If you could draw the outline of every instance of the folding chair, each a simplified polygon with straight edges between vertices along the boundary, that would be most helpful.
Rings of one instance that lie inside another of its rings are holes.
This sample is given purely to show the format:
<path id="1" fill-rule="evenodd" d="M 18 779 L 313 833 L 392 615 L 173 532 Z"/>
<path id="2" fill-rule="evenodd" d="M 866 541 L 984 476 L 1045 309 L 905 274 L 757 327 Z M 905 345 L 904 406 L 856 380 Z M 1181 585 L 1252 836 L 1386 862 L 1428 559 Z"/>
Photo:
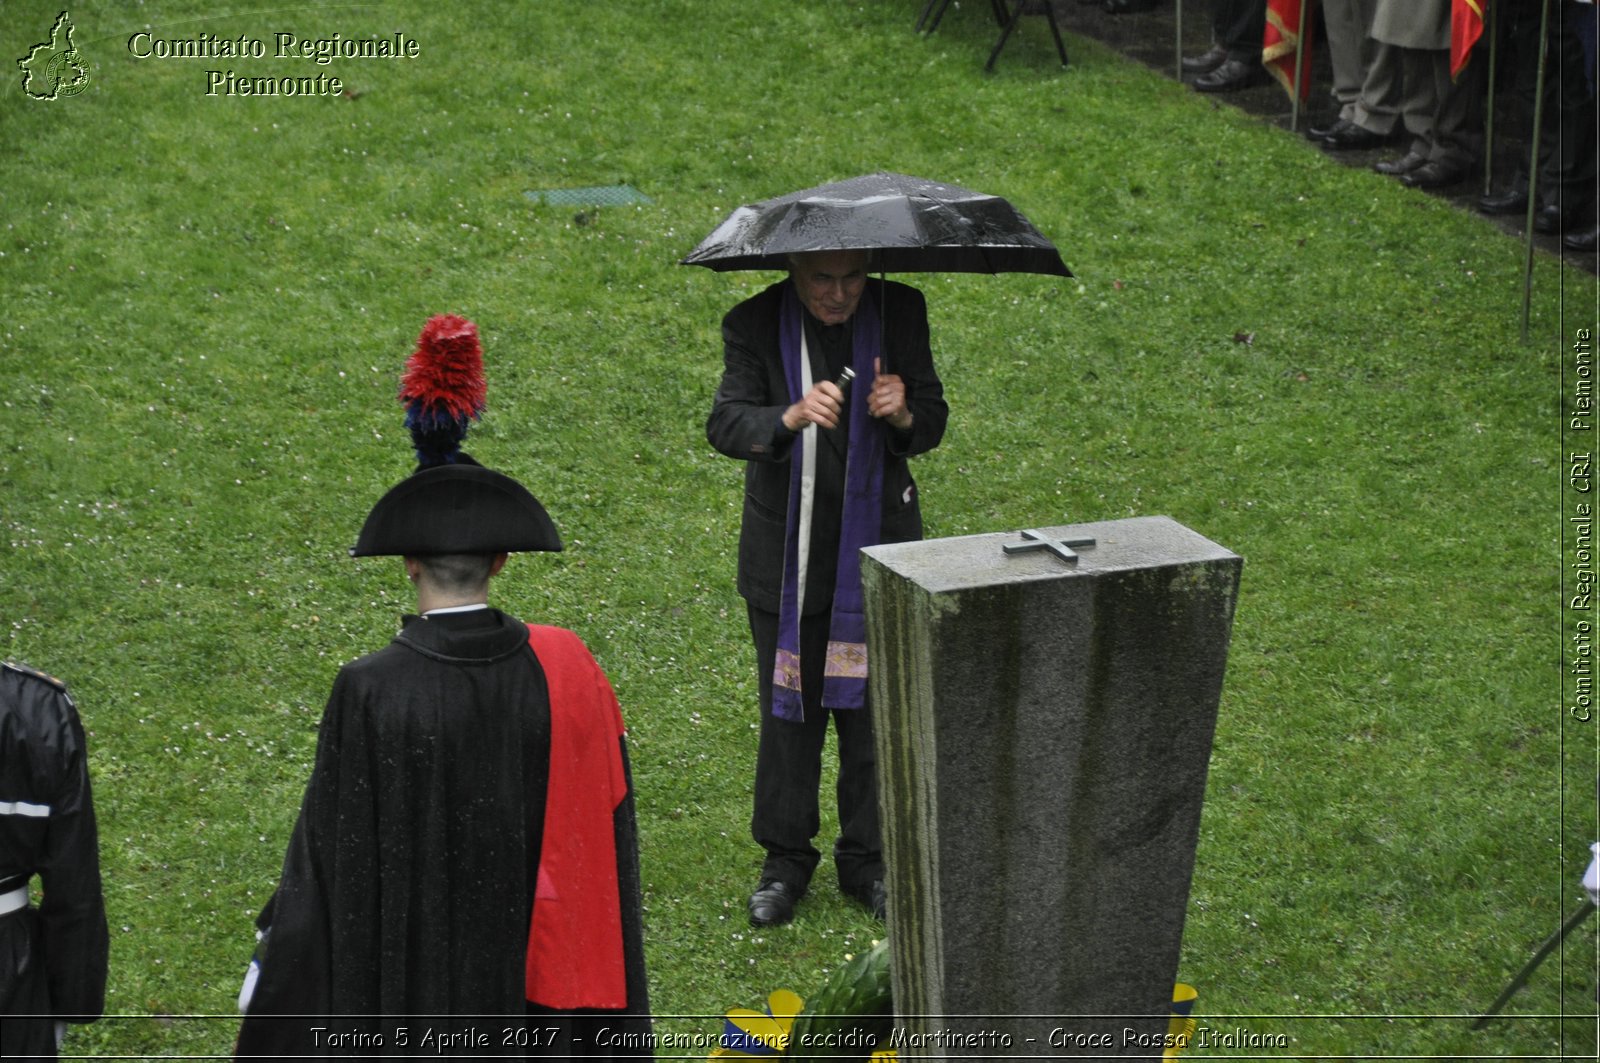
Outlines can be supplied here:
<path id="1" fill-rule="evenodd" d="M 1044 14 L 1047 18 L 1063 68 L 1068 67 L 1068 57 L 1054 12 L 1052 0 L 991 0 L 991 7 L 996 21 L 1002 28 L 1002 32 L 987 61 L 985 69 L 991 73 L 1002 49 L 1024 14 Z M 919 32 L 932 33 L 938 26 L 952 0 L 927 0 L 915 27 Z"/>

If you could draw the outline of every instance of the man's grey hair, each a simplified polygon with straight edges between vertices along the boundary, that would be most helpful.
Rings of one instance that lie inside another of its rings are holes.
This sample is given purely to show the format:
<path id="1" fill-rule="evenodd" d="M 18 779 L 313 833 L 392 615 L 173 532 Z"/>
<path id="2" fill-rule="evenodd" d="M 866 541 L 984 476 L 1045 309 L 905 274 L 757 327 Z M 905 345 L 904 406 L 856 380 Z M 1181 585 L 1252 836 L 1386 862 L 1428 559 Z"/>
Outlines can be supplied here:
<path id="1" fill-rule="evenodd" d="M 485 588 L 489 581 L 495 555 L 483 554 L 434 554 L 420 556 L 416 559 L 430 583 L 442 591 L 456 593 L 475 591 Z"/>

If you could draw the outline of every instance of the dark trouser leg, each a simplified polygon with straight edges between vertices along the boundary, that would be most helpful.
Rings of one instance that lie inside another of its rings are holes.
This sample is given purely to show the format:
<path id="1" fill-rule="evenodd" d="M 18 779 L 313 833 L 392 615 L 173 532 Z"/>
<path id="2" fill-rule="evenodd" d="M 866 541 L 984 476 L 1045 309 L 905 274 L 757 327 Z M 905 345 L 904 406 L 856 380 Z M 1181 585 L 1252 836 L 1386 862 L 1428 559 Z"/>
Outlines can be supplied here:
<path id="1" fill-rule="evenodd" d="M 1596 17 L 1591 6 L 1562 4 L 1559 12 L 1553 11 L 1545 88 L 1544 127 L 1541 139 L 1541 200 L 1546 203 L 1559 203 L 1575 217 L 1592 210 L 1596 178 L 1595 99 L 1590 92 L 1587 70 L 1588 58 L 1578 24 Z"/>
<path id="2" fill-rule="evenodd" d="M 757 653 L 761 718 L 751 835 L 767 851 L 761 877 L 778 879 L 803 887 L 807 885 L 821 857 L 813 842 L 820 829 L 819 796 L 822 754 L 830 714 L 834 722 L 840 761 L 836 790 L 841 833 L 833 848 L 840 885 L 846 888 L 865 885 L 884 877 L 875 774 L 875 753 L 870 706 L 859 710 L 823 710 L 820 701 L 828 633 L 828 614 L 806 617 L 802 624 L 802 657 L 805 721 L 797 722 L 775 718 L 771 713 L 772 675 L 777 639 L 778 616 L 752 607 L 747 610 Z"/>
<path id="3" fill-rule="evenodd" d="M 1443 59 L 1438 69 L 1436 83 L 1439 99 L 1431 129 L 1429 159 L 1450 165 L 1471 166 L 1480 158 L 1483 147 L 1483 105 L 1487 86 L 1488 50 L 1486 41 L 1480 39 L 1459 79 L 1451 80 L 1448 71 L 1448 58 Z"/>
<path id="4" fill-rule="evenodd" d="M 1261 59 L 1265 24 L 1266 0 L 1215 0 L 1213 8 L 1213 38 L 1228 50 L 1229 57 L 1259 64 Z"/>
<path id="5" fill-rule="evenodd" d="M 804 889 L 821 857 L 812 842 L 820 828 L 818 805 L 822 753 L 828 714 L 820 709 L 817 695 L 826 648 L 826 616 L 806 619 L 802 624 L 802 686 L 806 691 L 804 721 L 781 720 L 772 715 L 772 678 L 778 631 L 778 615 L 751 606 L 746 609 L 757 654 L 760 724 L 751 828 L 754 840 L 767 851 L 760 877 L 779 879 Z M 814 634 L 821 627 L 820 644 Z"/>
<path id="6" fill-rule="evenodd" d="M 1589 56 L 1582 39 L 1596 15 L 1593 5 L 1552 5 L 1540 145 L 1539 200 L 1546 205 L 1565 201 L 1588 206 L 1595 189 L 1595 99 L 1589 90 L 1588 73 Z M 1532 122 L 1539 44 L 1539 7 L 1531 4 L 1524 8 L 1512 5 L 1497 18 L 1505 37 L 1502 51 L 1500 113 L 1512 115 L 1523 127 Z M 1518 147 L 1509 188 L 1524 192 L 1527 187 L 1527 149 Z"/>
<path id="7" fill-rule="evenodd" d="M 839 747 L 840 766 L 836 790 L 841 831 L 834 847 L 834 856 L 840 887 L 846 890 L 864 888 L 884 876 L 875 773 L 875 753 L 871 709 L 870 705 L 858 710 L 836 710 L 832 713 Z"/>

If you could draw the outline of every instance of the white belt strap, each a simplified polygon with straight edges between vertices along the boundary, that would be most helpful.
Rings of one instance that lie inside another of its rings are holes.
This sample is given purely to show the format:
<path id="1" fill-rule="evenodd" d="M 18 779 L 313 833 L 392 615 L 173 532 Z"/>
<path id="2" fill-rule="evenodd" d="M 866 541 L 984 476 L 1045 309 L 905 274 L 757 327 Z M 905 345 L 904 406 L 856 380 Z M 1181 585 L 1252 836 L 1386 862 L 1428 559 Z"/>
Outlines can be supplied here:
<path id="1" fill-rule="evenodd" d="M 29 906 L 29 888 L 25 885 L 0 895 L 0 917 Z"/>
<path id="2" fill-rule="evenodd" d="M 0 815 L 17 815 L 29 817 L 44 818 L 50 815 L 50 806 L 20 801 L 0 801 Z"/>

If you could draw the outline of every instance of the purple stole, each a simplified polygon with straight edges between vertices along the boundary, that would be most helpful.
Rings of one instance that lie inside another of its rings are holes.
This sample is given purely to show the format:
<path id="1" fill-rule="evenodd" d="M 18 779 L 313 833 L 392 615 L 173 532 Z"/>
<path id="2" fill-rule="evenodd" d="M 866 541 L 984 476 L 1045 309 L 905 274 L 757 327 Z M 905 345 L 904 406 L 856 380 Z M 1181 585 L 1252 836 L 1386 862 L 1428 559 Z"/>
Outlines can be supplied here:
<path id="1" fill-rule="evenodd" d="M 856 375 L 846 395 L 849 438 L 839 551 L 821 703 L 824 708 L 854 709 L 866 706 L 867 656 L 859 550 L 878 543 L 881 532 L 882 480 L 886 449 L 884 430 L 867 412 L 865 398 L 874 381 L 874 363 L 881 352 L 879 308 L 871 286 L 863 294 L 852 320 L 851 363 Z M 775 717 L 796 721 L 803 719 L 800 637 L 810 539 L 813 472 L 819 429 L 810 425 L 800 432 L 790 456 L 791 473 L 772 703 Z M 804 334 L 804 310 L 791 282 L 784 287 L 779 318 L 779 347 L 791 404 L 799 401 L 813 384 Z"/>

